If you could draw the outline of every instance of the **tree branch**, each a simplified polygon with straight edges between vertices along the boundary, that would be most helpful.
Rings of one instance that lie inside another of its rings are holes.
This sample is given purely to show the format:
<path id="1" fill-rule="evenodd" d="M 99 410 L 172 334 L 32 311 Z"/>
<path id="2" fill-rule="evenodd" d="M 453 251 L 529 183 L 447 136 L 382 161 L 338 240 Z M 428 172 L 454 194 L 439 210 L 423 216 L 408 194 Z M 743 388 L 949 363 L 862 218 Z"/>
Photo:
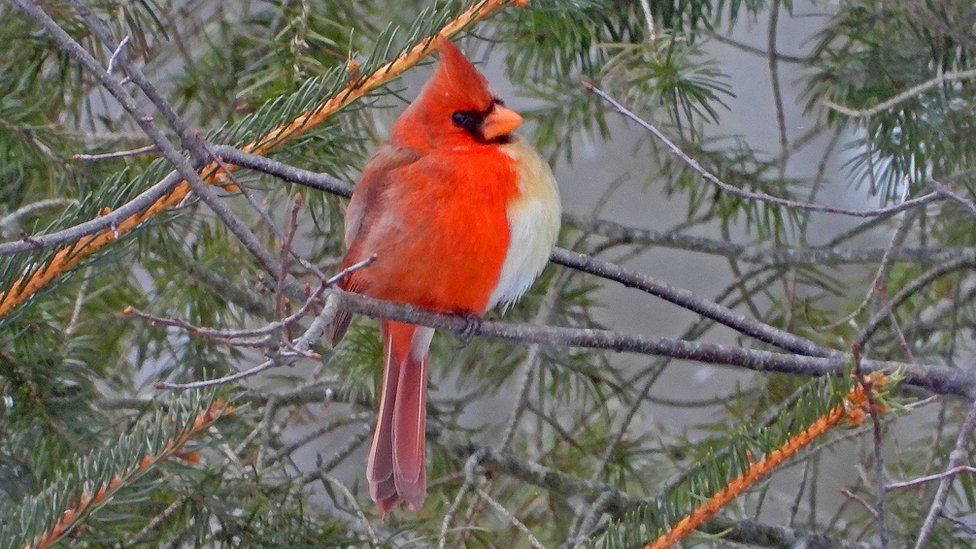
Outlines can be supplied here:
<path id="1" fill-rule="evenodd" d="M 966 451 L 973 433 L 976 428 L 976 403 L 972 403 L 964 422 L 960 428 L 954 448 L 950 454 L 948 467 L 941 479 L 931 506 L 926 517 L 915 545 L 915 549 L 924 549 L 928 544 L 932 533 L 948 498 L 951 485 L 967 457 Z"/>
<path id="2" fill-rule="evenodd" d="M 592 232 L 620 242 L 663 247 L 731 258 L 741 262 L 775 266 L 811 265 L 828 266 L 863 263 L 876 263 L 884 257 L 885 247 L 836 249 L 834 243 L 819 247 L 807 248 L 772 248 L 749 244 L 742 244 L 709 238 L 628 226 L 610 220 L 598 219 L 587 219 L 567 213 L 563 218 L 564 222 L 585 231 Z M 895 247 L 889 255 L 891 260 L 918 263 L 937 264 L 952 260 L 964 255 L 976 255 L 976 248 L 968 247 Z"/>
<path id="3" fill-rule="evenodd" d="M 589 82 L 583 82 L 584 88 L 612 106 L 613 109 L 651 133 L 662 142 L 671 154 L 686 164 L 708 182 L 732 195 L 745 200 L 753 200 L 800 210 L 836 214 L 857 217 L 865 217 L 888 216 L 898 212 L 918 207 L 932 202 L 955 199 L 940 190 L 887 207 L 874 209 L 852 209 L 799 201 L 777 197 L 760 192 L 748 191 L 725 182 L 706 169 L 694 159 L 690 157 L 656 127 L 625 107 L 608 94 Z"/>
<path id="4" fill-rule="evenodd" d="M 427 326 L 456 333 L 472 331 L 477 335 L 521 343 L 538 343 L 559 346 L 601 349 L 690 360 L 713 364 L 732 366 L 758 371 L 807 376 L 844 375 L 850 365 L 846 354 L 823 357 L 781 353 L 708 343 L 666 338 L 660 338 L 595 329 L 539 326 L 485 320 L 473 329 L 466 318 L 428 311 L 412 306 L 383 301 L 347 292 L 337 292 L 341 307 L 353 313 Z M 897 373 L 903 377 L 904 382 L 937 393 L 967 397 L 976 391 L 976 374 L 936 365 L 919 365 L 864 359 L 861 364 L 863 372 L 881 372 L 889 375 Z"/>
<path id="5" fill-rule="evenodd" d="M 523 461 L 509 453 L 478 445 L 470 441 L 456 445 L 445 445 L 445 449 L 459 461 L 465 462 L 472 456 L 477 456 L 481 466 L 536 486 L 563 497 L 603 498 L 606 512 L 618 518 L 641 504 L 651 503 L 650 499 L 639 498 L 617 489 L 609 484 L 587 481 L 538 464 Z M 867 545 L 851 543 L 845 540 L 813 532 L 769 525 L 749 520 L 735 521 L 719 517 L 714 517 L 702 525 L 700 530 L 705 533 L 722 536 L 724 540 L 748 544 L 787 548 L 800 545 L 811 548 L 863 548 Z"/>
<path id="6" fill-rule="evenodd" d="M 832 110 L 853 118 L 867 118 L 889 109 L 903 102 L 911 99 L 931 89 L 939 86 L 947 82 L 976 78 L 976 69 L 963 71 L 943 73 L 925 82 L 912 87 L 900 93 L 889 99 L 871 107 L 862 109 L 856 109 L 835 103 L 825 98 L 820 99 L 820 103 Z"/>

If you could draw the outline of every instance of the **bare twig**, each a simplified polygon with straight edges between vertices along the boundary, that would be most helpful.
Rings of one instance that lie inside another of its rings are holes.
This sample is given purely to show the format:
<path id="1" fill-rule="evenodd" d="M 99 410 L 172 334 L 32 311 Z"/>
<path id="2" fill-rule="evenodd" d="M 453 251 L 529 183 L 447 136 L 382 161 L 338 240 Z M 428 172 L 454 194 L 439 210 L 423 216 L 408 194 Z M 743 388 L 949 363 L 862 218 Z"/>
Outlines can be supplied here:
<path id="1" fill-rule="evenodd" d="M 764 57 L 769 55 L 768 51 L 737 41 L 708 29 L 704 29 L 704 34 L 710 38 L 745 52 Z M 779 60 L 789 63 L 802 64 L 810 63 L 811 58 L 785 54 L 777 51 L 775 54 Z"/>
<path id="2" fill-rule="evenodd" d="M 841 488 L 840 493 L 851 500 L 857 503 L 865 509 L 877 520 L 880 516 L 877 510 L 862 497 L 845 488 Z"/>
<path id="3" fill-rule="evenodd" d="M 77 200 L 66 198 L 54 198 L 50 199 L 45 199 L 27 204 L 0 218 L 0 233 L 5 229 L 16 229 L 23 220 L 41 210 L 49 208 L 66 206 L 79 204 Z"/>
<path id="4" fill-rule="evenodd" d="M 73 154 L 71 159 L 89 162 L 94 162 L 136 156 L 149 153 L 158 152 L 157 145 L 148 145 L 142 147 L 131 149 L 105 153 L 91 154 Z"/>
<path id="5" fill-rule="evenodd" d="M 208 328 L 196 326 L 177 318 L 162 318 L 141 311 L 131 307 L 126 307 L 122 314 L 137 317 L 160 324 L 184 329 L 191 333 L 204 337 L 231 340 L 266 336 L 289 326 L 304 316 L 308 311 L 319 299 L 326 289 L 337 283 L 354 272 L 367 267 L 375 260 L 375 255 L 357 263 L 351 265 L 328 279 L 323 280 L 317 290 L 303 303 L 301 307 L 289 316 L 277 320 L 259 328 L 233 330 Z"/>
<path id="6" fill-rule="evenodd" d="M 852 346 L 852 354 L 854 361 L 854 373 L 864 393 L 867 406 L 867 410 L 872 422 L 873 443 L 876 486 L 875 503 L 874 507 L 881 548 L 886 549 L 889 545 L 889 534 L 887 525 L 885 508 L 886 496 L 884 469 L 883 436 L 883 430 L 879 410 L 880 406 L 875 397 L 875 381 L 861 372 L 861 349 L 860 344 L 855 342 Z"/>
<path id="7" fill-rule="evenodd" d="M 487 492 L 480 488 L 475 487 L 475 491 L 478 495 L 489 503 L 491 507 L 520 531 L 527 539 L 532 547 L 536 549 L 545 549 L 545 547 L 538 539 L 525 525 L 525 524 L 516 517 L 507 509 Z"/>
<path id="8" fill-rule="evenodd" d="M 928 546 L 929 540 L 948 498 L 951 485 L 958 473 L 952 472 L 962 466 L 967 456 L 966 450 L 969 444 L 971 436 L 976 428 L 976 403 L 972 403 L 966 417 L 959 431 L 955 445 L 949 456 L 949 462 L 946 472 L 942 475 L 934 498 L 925 520 L 921 528 L 915 545 L 915 549 L 923 549 Z"/>
<path id="9" fill-rule="evenodd" d="M 943 73 L 925 82 L 912 87 L 900 93 L 889 99 L 871 107 L 862 109 L 856 109 L 835 103 L 825 98 L 820 100 L 821 104 L 828 108 L 853 118 L 866 118 L 877 114 L 915 97 L 929 90 L 940 86 L 944 83 L 976 78 L 976 69 L 963 71 Z"/>
<path id="10" fill-rule="evenodd" d="M 940 516 L 955 525 L 955 526 L 971 536 L 976 536 L 976 528 L 967 524 L 958 518 L 950 515 L 943 511 Z"/>
<path id="11" fill-rule="evenodd" d="M 975 248 L 961 247 L 897 247 L 892 249 L 877 247 L 853 248 L 838 248 L 839 241 L 831 242 L 821 246 L 798 248 L 776 248 L 759 245 L 739 243 L 680 233 L 628 226 L 606 219 L 588 219 L 567 213 L 563 219 L 564 224 L 572 225 L 582 230 L 592 232 L 628 244 L 637 244 L 683 250 L 735 259 L 740 262 L 761 264 L 770 266 L 805 265 L 830 266 L 847 264 L 872 263 L 881 261 L 886 252 L 892 261 L 935 264 L 955 259 L 964 254 L 976 252 Z"/>
<path id="12" fill-rule="evenodd" d="M 445 549 L 447 540 L 447 535 L 454 517 L 459 511 L 464 498 L 475 488 L 478 481 L 476 477 L 476 469 L 487 453 L 487 450 L 478 450 L 473 452 L 465 461 L 464 470 L 464 480 L 449 508 L 444 515 L 442 520 L 440 532 L 438 539 L 438 549 Z"/>
<path id="13" fill-rule="evenodd" d="M 954 476 L 964 472 L 976 473 L 976 467 L 965 465 L 961 465 L 937 474 L 929 475 L 906 481 L 886 485 L 884 489 L 889 491 L 913 487 L 945 478 L 950 475 Z"/>
<path id="14" fill-rule="evenodd" d="M 293 352 L 284 352 L 256 366 L 246 370 L 214 379 L 183 383 L 157 382 L 154 386 L 158 389 L 181 390 L 198 389 L 235 382 L 256 375 L 273 367 L 290 364 L 295 358 L 306 356 L 312 345 L 321 338 L 324 331 L 334 318 L 338 310 L 336 299 L 327 298 L 326 303 L 319 314 L 306 330 L 302 336 L 291 345 Z M 323 282 L 322 289 L 334 284 L 352 272 L 366 267 L 375 260 L 375 255 L 365 260 L 350 266 L 331 278 Z"/>
<path id="15" fill-rule="evenodd" d="M 519 389 L 519 396 L 514 410 L 510 417 L 504 432 L 500 446 L 502 450 L 507 449 L 513 440 L 520 417 L 527 406 L 532 377 L 535 372 L 541 349 L 541 344 L 530 345 L 520 368 L 524 371 L 518 385 Z M 546 325 L 556 304 L 557 299 L 563 286 L 564 277 L 557 277 L 548 290 L 534 320 L 536 325 Z"/>
<path id="16" fill-rule="evenodd" d="M 362 508 L 359 504 L 356 498 L 348 488 L 339 480 L 330 474 L 323 471 L 319 476 L 322 480 L 336 487 L 350 503 L 356 512 L 360 522 L 365 529 L 372 545 L 376 547 L 381 545 L 375 531 L 366 516 Z"/>
<path id="17" fill-rule="evenodd" d="M 694 159 L 690 157 L 656 127 L 628 109 L 608 94 L 589 82 L 583 82 L 584 88 L 612 106 L 618 112 L 650 132 L 663 143 L 671 154 L 682 161 L 709 182 L 726 192 L 741 199 L 759 201 L 794 209 L 858 217 L 886 216 L 936 201 L 949 199 L 944 193 L 937 191 L 884 208 L 870 209 L 852 209 L 798 201 L 777 197 L 764 193 L 745 190 L 725 182 L 707 170 Z"/>
<path id="18" fill-rule="evenodd" d="M 869 340 L 884 321 L 889 318 L 889 310 L 894 310 L 902 303 L 916 294 L 935 280 L 951 272 L 976 266 L 976 254 L 971 256 L 967 255 L 952 261 L 944 263 L 931 269 L 915 279 L 909 284 L 905 286 L 891 298 L 889 305 L 871 317 L 859 334 L 857 340 L 863 345 Z"/>
<path id="19" fill-rule="evenodd" d="M 780 154 L 777 160 L 778 174 L 781 179 L 785 177 L 786 166 L 789 159 L 789 138 L 787 132 L 778 67 L 779 59 L 777 55 L 777 36 L 780 6 L 780 0 L 773 0 L 769 13 L 767 48 L 767 56 L 776 117 L 780 143 Z"/>
<path id="20" fill-rule="evenodd" d="M 831 329 L 841 325 L 860 315 L 863 310 L 869 306 L 880 288 L 884 288 L 888 280 L 892 265 L 891 254 L 892 250 L 900 247 L 907 236 L 913 221 L 917 217 L 912 211 L 902 217 L 890 239 L 866 294 L 853 311 L 842 318 L 829 324 L 826 328 Z"/>
<path id="21" fill-rule="evenodd" d="M 107 73 L 112 75 L 117 62 L 120 55 L 123 54 L 124 50 L 130 41 L 130 37 L 127 33 L 119 43 L 113 53 L 109 61 L 107 68 Z"/>

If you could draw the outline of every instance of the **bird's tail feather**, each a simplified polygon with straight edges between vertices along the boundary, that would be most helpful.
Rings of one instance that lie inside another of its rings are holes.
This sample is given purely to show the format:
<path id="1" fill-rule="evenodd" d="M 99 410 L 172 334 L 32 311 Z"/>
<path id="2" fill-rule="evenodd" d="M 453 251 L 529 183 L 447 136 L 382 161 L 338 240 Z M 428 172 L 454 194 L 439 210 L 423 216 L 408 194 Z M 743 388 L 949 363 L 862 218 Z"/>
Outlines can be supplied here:
<path id="1" fill-rule="evenodd" d="M 402 500 L 415 510 L 421 506 L 426 494 L 425 439 L 427 358 L 434 329 L 384 320 L 381 324 L 384 347 L 384 365 L 379 409 L 367 465 L 367 477 L 371 497 L 384 515 Z"/>

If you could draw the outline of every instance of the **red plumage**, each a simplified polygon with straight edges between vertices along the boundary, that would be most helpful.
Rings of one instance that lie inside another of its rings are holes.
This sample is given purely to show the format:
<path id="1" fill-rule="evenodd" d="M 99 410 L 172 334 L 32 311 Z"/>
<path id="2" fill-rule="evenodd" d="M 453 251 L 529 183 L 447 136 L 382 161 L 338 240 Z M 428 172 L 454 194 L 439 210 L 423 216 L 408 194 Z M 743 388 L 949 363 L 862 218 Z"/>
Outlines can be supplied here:
<path id="1" fill-rule="evenodd" d="M 535 174 L 541 161 L 525 144 L 512 144 L 521 118 L 495 97 L 484 78 L 452 43 L 443 40 L 440 46 L 441 61 L 423 91 L 396 121 L 388 141 L 367 164 L 347 209 L 345 223 L 346 254 L 343 268 L 375 255 L 375 261 L 339 284 L 345 290 L 447 313 L 482 315 L 498 296 L 524 292 L 499 278 L 531 281 L 541 268 L 536 258 L 530 263 L 535 272 L 527 272 L 526 257 L 542 255 L 542 266 L 555 238 L 559 209 L 550 172 L 542 161 L 551 192 L 544 197 L 545 228 L 536 252 L 510 240 L 520 201 L 534 197 L 534 182 L 525 182 L 520 157 L 528 158 L 530 173 Z M 383 320 L 384 366 L 379 411 L 367 467 L 371 496 L 384 514 L 402 500 L 414 509 L 421 505 L 426 492 L 425 449 L 424 433 L 428 350 L 433 329 Z M 329 333 L 334 345 L 341 339 L 349 323 L 349 314 L 340 312 Z M 556 225 L 548 221 L 554 211 Z"/>

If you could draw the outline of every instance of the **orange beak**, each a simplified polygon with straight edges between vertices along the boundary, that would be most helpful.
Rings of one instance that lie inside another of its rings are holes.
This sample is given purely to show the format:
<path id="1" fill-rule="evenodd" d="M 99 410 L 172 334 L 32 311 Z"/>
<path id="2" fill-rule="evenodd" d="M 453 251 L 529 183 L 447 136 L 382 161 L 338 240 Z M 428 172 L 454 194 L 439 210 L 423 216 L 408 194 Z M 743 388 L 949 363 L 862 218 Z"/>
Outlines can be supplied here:
<path id="1" fill-rule="evenodd" d="M 481 128 L 481 134 L 487 140 L 491 140 L 508 135 L 517 129 L 521 124 L 523 119 L 517 112 L 497 103 L 492 110 L 485 118 Z"/>

